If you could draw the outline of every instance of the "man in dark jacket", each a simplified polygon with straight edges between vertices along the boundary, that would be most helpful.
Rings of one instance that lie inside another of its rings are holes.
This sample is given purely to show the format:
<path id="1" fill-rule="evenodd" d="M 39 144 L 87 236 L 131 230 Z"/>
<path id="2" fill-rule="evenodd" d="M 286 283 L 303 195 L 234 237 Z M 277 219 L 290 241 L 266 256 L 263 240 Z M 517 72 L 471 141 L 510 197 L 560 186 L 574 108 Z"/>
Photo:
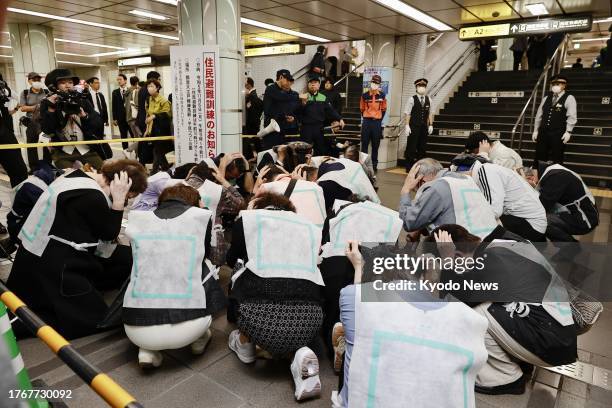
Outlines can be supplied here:
<path id="1" fill-rule="evenodd" d="M 41 102 L 41 129 L 44 135 L 40 140 L 45 142 L 50 140 L 56 142 L 92 140 L 100 139 L 96 132 L 103 124 L 102 119 L 85 96 L 75 97 L 79 94 L 74 92 L 74 84 L 79 82 L 79 78 L 72 75 L 71 71 L 67 69 L 56 69 L 47 74 L 44 82 L 53 94 Z M 102 165 L 102 161 L 112 157 L 112 152 L 107 144 L 79 144 L 52 149 L 52 158 L 56 168 L 71 168 L 75 161 L 79 161 L 84 164 L 88 163 L 98 170 Z M 67 95 L 77 99 L 76 104 L 66 102 Z"/>
<path id="2" fill-rule="evenodd" d="M 245 87 L 246 94 L 245 98 L 246 120 L 244 133 L 250 135 L 254 135 L 258 133 L 260 129 L 261 117 L 263 110 L 263 101 L 258 97 L 257 92 L 254 86 L 254 82 L 252 78 L 248 77 L 246 80 Z"/>
<path id="3" fill-rule="evenodd" d="M 264 107 L 264 126 L 268 126 L 273 119 L 278 124 L 279 130 L 265 135 L 262 140 L 262 149 L 269 149 L 276 145 L 284 144 L 285 135 L 293 129 L 297 128 L 296 110 L 299 106 L 299 96 L 296 92 L 291 90 L 291 86 L 294 80 L 289 71 L 285 69 L 277 70 L 276 82 L 268 86 L 265 91 L 263 103 Z"/>
<path id="4" fill-rule="evenodd" d="M 333 124 L 338 123 L 340 127 L 344 127 L 344 122 L 339 114 L 334 110 L 324 94 L 319 92 L 320 81 L 317 75 L 309 79 L 308 84 L 308 92 L 300 97 L 302 104 L 298 111 L 298 115 L 302 124 L 300 134 L 302 141 L 313 145 L 315 156 L 322 156 L 329 155 L 329 147 L 324 138 L 323 129 L 326 120 L 331 119 Z"/>
<path id="5" fill-rule="evenodd" d="M 128 91 L 126 74 L 118 74 L 117 79 L 117 83 L 119 87 L 112 92 L 112 108 L 113 124 L 119 128 L 121 138 L 123 139 L 128 137 L 128 135 L 133 136 L 130 128 L 127 122 L 127 119 L 125 107 L 125 97 Z M 128 142 L 122 142 L 123 149 L 127 149 L 128 145 Z"/>

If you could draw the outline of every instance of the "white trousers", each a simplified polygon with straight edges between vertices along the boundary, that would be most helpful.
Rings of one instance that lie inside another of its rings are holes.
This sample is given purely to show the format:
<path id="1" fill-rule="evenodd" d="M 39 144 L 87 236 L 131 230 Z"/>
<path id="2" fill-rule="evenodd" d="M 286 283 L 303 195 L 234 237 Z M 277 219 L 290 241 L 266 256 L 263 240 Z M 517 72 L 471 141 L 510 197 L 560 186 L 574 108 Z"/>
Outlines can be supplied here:
<path id="1" fill-rule="evenodd" d="M 140 348 L 147 350 L 156 351 L 181 348 L 189 345 L 205 334 L 210 327 L 212 320 L 211 316 L 204 317 L 175 324 L 168 324 L 148 326 L 138 326 L 124 325 L 126 334 L 130 341 Z"/>
<path id="2" fill-rule="evenodd" d="M 488 354 L 487 362 L 478 373 L 476 379 L 476 384 L 486 387 L 490 387 L 509 384 L 519 379 L 524 374 L 516 361 L 517 359 L 537 366 L 543 367 L 550 366 L 534 354 L 522 346 L 508 334 L 486 309 L 492 304 L 488 302 L 477 305 L 474 310 L 488 319 L 488 326 L 485 336 L 485 344 Z"/>

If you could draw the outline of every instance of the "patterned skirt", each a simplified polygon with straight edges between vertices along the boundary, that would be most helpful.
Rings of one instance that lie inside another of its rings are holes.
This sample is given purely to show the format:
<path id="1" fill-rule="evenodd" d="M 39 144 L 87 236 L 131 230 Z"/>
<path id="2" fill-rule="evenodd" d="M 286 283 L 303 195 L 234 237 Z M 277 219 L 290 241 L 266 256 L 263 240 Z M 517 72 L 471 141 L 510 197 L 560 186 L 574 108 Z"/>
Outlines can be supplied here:
<path id="1" fill-rule="evenodd" d="M 323 310 L 319 303 L 303 301 L 283 302 L 249 301 L 240 304 L 239 309 L 238 328 L 244 333 L 249 336 L 250 340 L 276 357 L 282 357 L 287 356 L 302 347 L 309 345 L 319 332 L 323 321 Z"/>

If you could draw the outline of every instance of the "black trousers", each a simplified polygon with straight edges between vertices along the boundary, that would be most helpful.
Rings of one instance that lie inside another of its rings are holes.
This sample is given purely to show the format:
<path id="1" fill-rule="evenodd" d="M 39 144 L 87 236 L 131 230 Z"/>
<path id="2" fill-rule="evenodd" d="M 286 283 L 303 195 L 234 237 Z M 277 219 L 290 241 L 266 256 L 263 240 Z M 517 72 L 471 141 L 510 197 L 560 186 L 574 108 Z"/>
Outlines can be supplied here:
<path id="1" fill-rule="evenodd" d="M 500 217 L 503 227 L 512 232 L 532 242 L 546 242 L 546 238 L 545 234 L 539 232 L 534 229 L 533 228 L 526 219 L 510 215 L 505 214 Z"/>
<path id="2" fill-rule="evenodd" d="M 377 171 L 378 157 L 378 151 L 382 137 L 382 119 L 376 119 L 364 118 L 362 122 L 361 137 L 361 152 L 368 153 L 369 144 L 372 143 L 372 150 L 371 154 L 374 170 Z"/>
<path id="3" fill-rule="evenodd" d="M 11 187 L 14 187 L 23 181 L 28 178 L 28 170 L 21 154 L 21 149 L 8 149 L 6 150 L 0 150 L 0 163 L 6 172 L 10 179 Z M 17 144 L 18 142 L 12 130 L 7 129 L 4 124 L 0 124 L 1 127 L 0 132 L 0 144 Z"/>
<path id="4" fill-rule="evenodd" d="M 130 137 L 134 137 L 131 130 L 127 122 L 128 121 L 122 120 L 124 121 L 118 120 L 117 122 L 120 133 L 120 137 L 123 139 L 128 137 L 128 133 Z M 127 142 L 122 142 L 122 147 L 124 150 L 128 148 L 129 143 Z"/>
<path id="5" fill-rule="evenodd" d="M 329 155 L 329 147 L 326 142 L 323 131 L 323 124 L 302 124 L 300 132 L 300 139 L 305 142 L 313 145 L 313 156 L 322 156 Z"/>
<path id="6" fill-rule="evenodd" d="M 583 235 L 588 233 L 594 229 L 594 227 L 589 228 L 580 215 L 569 213 L 563 213 L 559 214 L 547 214 L 547 218 L 548 224 L 545 236 L 554 242 L 577 242 L 573 235 Z"/>
<path id="7" fill-rule="evenodd" d="M 411 133 L 408 137 L 405 151 L 406 167 L 409 170 L 415 162 L 425 157 L 426 153 L 428 132 L 428 126 L 423 124 L 419 125 L 410 126 Z"/>
<path id="8" fill-rule="evenodd" d="M 536 148 L 534 164 L 536 167 L 539 161 L 547 161 L 552 160 L 553 163 L 563 164 L 564 159 L 565 145 L 561 138 L 563 135 L 564 131 L 553 131 L 544 129 L 539 132 L 537 141 L 536 142 Z"/>

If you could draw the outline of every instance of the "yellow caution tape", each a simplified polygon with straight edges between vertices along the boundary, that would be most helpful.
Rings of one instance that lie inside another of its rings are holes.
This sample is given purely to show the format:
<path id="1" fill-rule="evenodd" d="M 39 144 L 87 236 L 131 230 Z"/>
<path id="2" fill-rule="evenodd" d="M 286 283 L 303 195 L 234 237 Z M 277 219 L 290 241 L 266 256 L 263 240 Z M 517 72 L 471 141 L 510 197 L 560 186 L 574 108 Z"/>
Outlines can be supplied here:
<path id="1" fill-rule="evenodd" d="M 0 150 L 5 149 L 35 148 L 44 147 L 54 147 L 63 146 L 84 145 L 101 144 L 110 143 L 132 142 L 147 141 L 174 140 L 174 136 L 158 136 L 154 137 L 147 137 L 131 138 L 119 139 L 85 140 L 81 141 L 59 142 L 37 143 L 5 144 L 0 145 Z"/>

